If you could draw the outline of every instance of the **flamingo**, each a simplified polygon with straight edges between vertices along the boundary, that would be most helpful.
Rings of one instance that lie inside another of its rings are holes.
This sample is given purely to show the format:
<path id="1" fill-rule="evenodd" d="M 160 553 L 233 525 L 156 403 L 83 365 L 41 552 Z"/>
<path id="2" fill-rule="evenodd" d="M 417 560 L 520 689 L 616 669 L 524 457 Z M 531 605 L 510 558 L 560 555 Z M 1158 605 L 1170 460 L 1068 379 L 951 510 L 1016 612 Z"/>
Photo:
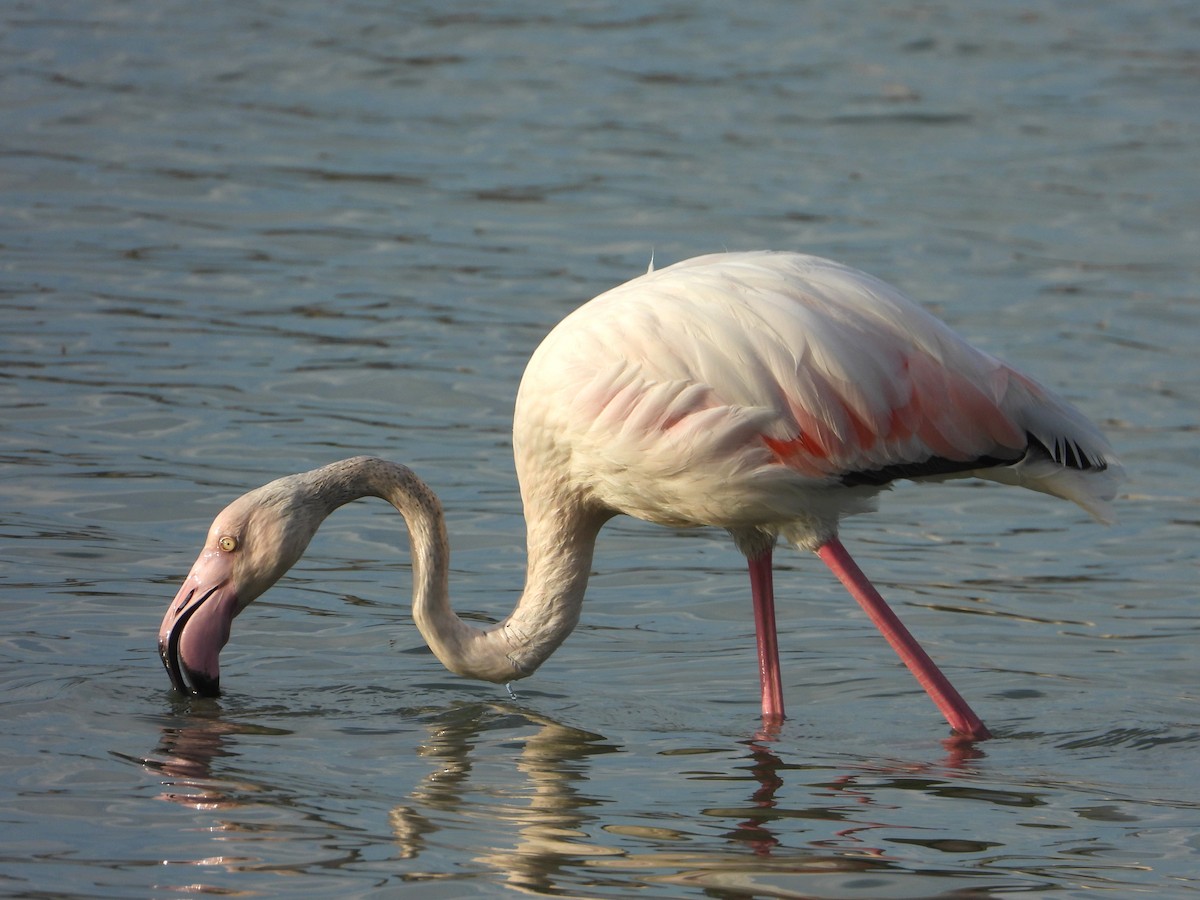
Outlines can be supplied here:
<path id="1" fill-rule="evenodd" d="M 323 520 L 335 509 L 365 495 L 388 500 L 406 520 L 411 546 L 414 621 L 429 646 L 449 671 L 503 684 L 532 675 L 577 625 L 599 530 L 620 513 L 670 527 L 721 526 L 748 561 L 764 722 L 777 723 L 785 717 L 771 573 L 777 537 L 816 554 L 853 595 L 932 698 L 956 734 L 972 741 L 989 737 L 987 728 L 890 609 L 838 539 L 841 518 L 873 509 L 877 495 L 897 478 L 919 481 L 971 476 L 1033 489 L 1073 501 L 1101 522 L 1109 521 L 1121 467 L 1104 437 L 1078 410 L 1025 375 L 971 345 L 891 286 L 863 272 L 815 256 L 765 251 L 706 255 L 645 273 L 577 308 L 550 332 L 528 362 L 516 399 L 512 442 L 527 526 L 527 571 L 523 593 L 507 619 L 482 629 L 456 616 L 448 599 L 448 542 L 441 505 L 432 490 L 407 466 L 358 456 L 274 481 L 237 499 L 215 518 L 201 553 L 167 611 L 159 633 L 160 655 L 175 689 L 200 695 L 219 693 L 219 657 L 235 617 L 295 564 Z"/>

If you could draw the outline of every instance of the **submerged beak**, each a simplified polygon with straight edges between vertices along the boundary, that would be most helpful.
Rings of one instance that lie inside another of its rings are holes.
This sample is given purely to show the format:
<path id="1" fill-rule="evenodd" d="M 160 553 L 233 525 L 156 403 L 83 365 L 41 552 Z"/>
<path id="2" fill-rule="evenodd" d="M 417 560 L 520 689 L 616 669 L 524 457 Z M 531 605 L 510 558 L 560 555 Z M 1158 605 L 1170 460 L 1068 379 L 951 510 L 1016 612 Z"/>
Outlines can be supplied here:
<path id="1" fill-rule="evenodd" d="M 229 638 L 231 625 L 237 610 L 236 590 L 231 582 L 232 558 L 230 554 L 215 550 L 205 550 L 198 559 L 167 610 L 159 632 L 159 653 L 174 688 L 183 693 L 210 697 L 219 695 L 219 653 Z"/>

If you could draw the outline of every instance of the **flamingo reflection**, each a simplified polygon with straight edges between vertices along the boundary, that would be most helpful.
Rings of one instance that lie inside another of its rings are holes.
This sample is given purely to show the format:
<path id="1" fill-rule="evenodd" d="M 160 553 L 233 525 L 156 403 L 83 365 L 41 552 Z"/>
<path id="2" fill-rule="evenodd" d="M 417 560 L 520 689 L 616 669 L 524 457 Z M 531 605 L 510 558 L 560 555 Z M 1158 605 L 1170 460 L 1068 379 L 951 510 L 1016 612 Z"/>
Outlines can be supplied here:
<path id="1" fill-rule="evenodd" d="M 684 776 L 691 782 L 745 782 L 743 803 L 687 809 L 670 797 L 630 798 L 631 787 L 624 782 L 621 813 L 615 796 L 599 787 L 614 773 L 600 758 L 627 750 L 602 735 L 568 725 L 513 703 L 474 703 L 407 712 L 396 720 L 401 730 L 422 729 L 416 753 L 430 764 L 429 771 L 388 814 L 397 878 L 448 877 L 447 872 L 425 871 L 469 828 L 475 836 L 472 863 L 513 889 L 534 894 L 560 893 L 586 878 L 656 881 L 692 887 L 778 893 L 766 883 L 820 874 L 886 872 L 900 865 L 886 850 L 896 828 L 895 807 L 878 799 L 884 790 L 909 785 L 935 793 L 971 761 L 970 750 L 948 746 L 948 756 L 938 762 L 841 765 L 788 761 L 795 746 L 774 733 L 759 733 L 726 749 L 708 748 L 712 761 L 704 770 L 690 769 Z M 259 738 L 269 729 L 285 740 L 289 732 L 231 721 L 215 713 L 189 716 L 164 728 L 158 749 L 141 763 L 155 772 L 166 787 L 160 798 L 214 814 L 210 829 L 223 852 L 191 863 L 262 867 L 270 861 L 237 854 L 238 809 L 265 802 L 280 791 L 229 773 L 251 769 L 239 744 L 250 733 Z M 322 809 L 304 809 L 306 822 L 327 823 L 331 833 L 345 834 L 346 825 Z M 351 849 L 344 862 L 355 867 L 362 858 Z M 729 796 L 729 790 L 714 786 L 711 796 Z M 261 834 L 257 848 L 273 845 Z M 796 836 L 815 831 L 798 846 Z M 287 807 L 303 806 L 290 797 Z"/>

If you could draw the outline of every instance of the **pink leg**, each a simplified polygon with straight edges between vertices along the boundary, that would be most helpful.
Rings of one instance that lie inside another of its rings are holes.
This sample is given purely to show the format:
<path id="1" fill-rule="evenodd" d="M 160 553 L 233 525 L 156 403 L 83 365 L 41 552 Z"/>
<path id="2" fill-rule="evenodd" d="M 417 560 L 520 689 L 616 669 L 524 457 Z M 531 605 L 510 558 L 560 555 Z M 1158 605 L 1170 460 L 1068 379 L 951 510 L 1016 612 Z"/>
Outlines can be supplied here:
<path id="1" fill-rule="evenodd" d="M 991 737 L 990 732 L 889 607 L 846 550 L 838 538 L 834 537 L 815 551 L 861 606 L 930 696 L 956 732 L 972 740 L 981 740 Z"/>
<path id="2" fill-rule="evenodd" d="M 777 723 L 784 718 L 784 710 L 773 592 L 772 551 L 769 547 L 763 554 L 748 560 L 757 638 L 762 700 L 762 714 L 765 722 Z"/>

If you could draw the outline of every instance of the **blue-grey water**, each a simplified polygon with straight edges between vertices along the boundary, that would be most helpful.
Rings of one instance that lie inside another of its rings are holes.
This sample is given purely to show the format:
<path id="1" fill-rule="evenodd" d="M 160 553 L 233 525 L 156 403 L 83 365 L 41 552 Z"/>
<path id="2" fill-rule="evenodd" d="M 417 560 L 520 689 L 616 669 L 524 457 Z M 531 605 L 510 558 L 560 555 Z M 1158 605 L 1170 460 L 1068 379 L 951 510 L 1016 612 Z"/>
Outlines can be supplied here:
<path id="1" fill-rule="evenodd" d="M 1200 677 L 1196 566 L 1200 303 L 1200 12 L 1194 3 L 828 2 L 282 2 L 194 3 L 171 0 L 11 1 L 0 16 L 0 895 L 35 897 L 309 896 L 491 897 L 503 891 L 582 897 L 1173 897 L 1200 894 Z M 239 618 L 223 658 L 223 697 L 191 701 L 172 693 L 155 651 L 157 624 L 221 505 L 270 478 L 364 451 L 411 463 L 440 493 L 449 513 L 456 608 L 479 618 L 504 616 L 522 584 L 523 529 L 507 431 L 522 365 L 546 330 L 579 302 L 646 269 L 703 252 L 768 247 L 829 255 L 895 282 L 975 341 L 1051 383 L 1103 425 L 1130 470 L 1115 527 L 1101 528 L 1068 503 L 993 485 L 902 486 L 843 530 L 847 545 L 998 736 L 968 752 L 944 746 L 945 723 L 860 612 L 816 560 L 781 550 L 777 580 L 789 718 L 775 735 L 760 735 L 752 627 L 742 560 L 721 533 L 678 533 L 624 519 L 603 532 L 580 628 L 516 696 L 445 672 L 411 626 L 407 545 L 400 519 L 385 504 L 363 501 L 336 514 L 293 574 Z"/>

